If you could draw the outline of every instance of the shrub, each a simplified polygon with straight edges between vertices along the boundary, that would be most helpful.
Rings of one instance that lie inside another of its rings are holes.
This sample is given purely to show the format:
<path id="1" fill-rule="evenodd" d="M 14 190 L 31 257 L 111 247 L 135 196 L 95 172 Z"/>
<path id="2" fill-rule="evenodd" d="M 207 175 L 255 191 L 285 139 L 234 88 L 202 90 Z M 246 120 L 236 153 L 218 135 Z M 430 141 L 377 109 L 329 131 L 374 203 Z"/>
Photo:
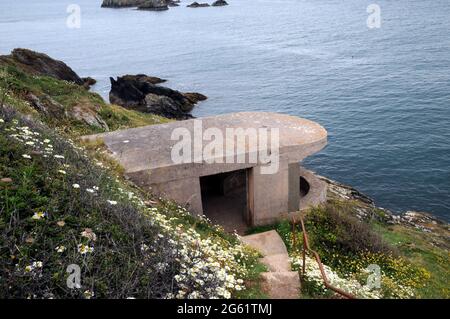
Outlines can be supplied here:
<path id="1" fill-rule="evenodd" d="M 393 248 L 386 244 L 379 235 L 375 233 L 367 223 L 358 219 L 358 218 L 348 214 L 345 204 L 339 203 L 332 203 L 321 207 L 313 208 L 307 216 L 306 223 L 305 222 L 308 232 L 311 228 L 311 244 L 322 249 L 325 256 L 330 252 L 337 251 L 350 255 L 358 254 L 363 251 L 367 251 L 375 253 L 394 253 Z"/>

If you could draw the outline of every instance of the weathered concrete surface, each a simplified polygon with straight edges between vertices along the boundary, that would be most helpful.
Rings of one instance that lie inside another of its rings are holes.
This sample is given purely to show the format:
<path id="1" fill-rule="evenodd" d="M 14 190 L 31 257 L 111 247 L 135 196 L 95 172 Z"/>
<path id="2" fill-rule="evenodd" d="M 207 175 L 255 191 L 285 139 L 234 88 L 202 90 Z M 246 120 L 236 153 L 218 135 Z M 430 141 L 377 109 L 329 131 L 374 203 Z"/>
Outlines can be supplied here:
<path id="1" fill-rule="evenodd" d="M 272 272 L 282 272 L 291 271 L 290 261 L 286 258 L 286 254 L 284 253 L 282 254 L 277 254 L 266 256 L 264 256 L 261 260 L 262 263 L 267 266 L 268 270 Z"/>
<path id="2" fill-rule="evenodd" d="M 262 280 L 262 289 L 271 299 L 294 299 L 299 298 L 300 290 L 299 272 L 291 271 L 290 261 L 286 247 L 283 241 L 279 235 L 275 230 L 265 232 L 241 237 L 241 241 L 244 243 L 260 252 L 264 256 L 259 260 L 267 267 L 268 271 L 261 274 Z"/>
<path id="3" fill-rule="evenodd" d="M 198 163 L 174 164 L 171 155 L 172 148 L 179 140 L 171 140 L 171 135 L 175 128 L 186 128 L 194 135 L 194 121 L 201 120 L 203 131 L 209 128 L 219 128 L 225 137 L 225 128 L 268 128 L 278 128 L 280 133 L 280 155 L 285 154 L 289 163 L 299 162 L 306 157 L 320 150 L 326 145 L 327 133 L 325 129 L 317 123 L 304 119 L 283 114 L 260 112 L 241 112 L 202 118 L 197 120 L 180 121 L 129 129 L 94 135 L 85 138 L 94 139 L 98 137 L 102 138 L 106 146 L 129 174 L 145 171 L 152 172 L 152 183 L 164 182 L 192 176 L 203 176 L 221 172 L 236 170 L 240 168 L 253 167 L 254 163 L 235 164 L 230 163 L 207 165 L 205 159 Z M 202 141 L 202 145 L 193 145 L 193 154 L 204 148 L 210 141 Z M 259 146 L 258 151 L 262 151 L 268 147 Z M 246 154 L 250 153 L 247 142 Z M 216 157 L 227 159 L 225 155 Z M 206 160 L 213 160 L 216 158 L 209 158 Z M 229 139 L 225 139 L 226 144 Z"/>
<path id="4" fill-rule="evenodd" d="M 276 255 L 283 254 L 287 255 L 287 250 L 285 245 L 283 241 L 279 235 L 274 229 L 270 231 L 244 236 L 241 238 L 242 242 L 251 247 L 259 251 L 264 256 Z"/>
<path id="5" fill-rule="evenodd" d="M 327 191 L 328 187 L 327 183 L 322 180 L 311 171 L 304 168 L 300 166 L 300 176 L 306 179 L 310 187 L 309 192 L 304 197 L 300 198 L 300 203 L 299 207 L 300 211 L 304 211 L 311 207 L 313 207 L 326 202 L 327 198 Z"/>
<path id="6" fill-rule="evenodd" d="M 290 271 L 288 272 L 266 272 L 261 275 L 263 280 L 261 287 L 264 292 L 266 292 L 271 299 L 297 299 L 300 297 L 299 282 L 299 276 L 298 272 Z"/>

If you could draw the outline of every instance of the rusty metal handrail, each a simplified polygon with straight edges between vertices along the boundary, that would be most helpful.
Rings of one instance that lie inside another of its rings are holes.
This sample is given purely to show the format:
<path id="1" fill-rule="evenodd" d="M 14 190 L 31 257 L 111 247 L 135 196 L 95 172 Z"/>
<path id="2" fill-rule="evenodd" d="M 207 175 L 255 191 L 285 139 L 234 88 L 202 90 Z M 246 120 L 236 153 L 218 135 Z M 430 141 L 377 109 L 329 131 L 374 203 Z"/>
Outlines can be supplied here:
<path id="1" fill-rule="evenodd" d="M 303 279 L 305 275 L 306 269 L 306 252 L 309 252 L 313 254 L 318 265 L 320 270 L 322 279 L 325 287 L 333 291 L 346 298 L 351 299 L 356 299 L 355 296 L 345 291 L 330 284 L 327 277 L 322 263 L 319 255 L 316 251 L 311 249 L 309 243 L 307 232 L 304 223 L 302 215 L 300 213 L 299 217 L 301 226 L 302 227 L 303 237 L 302 260 L 303 258 L 301 278 Z M 297 224 L 294 216 L 293 218 L 292 216 L 294 248 L 296 245 L 296 226 Z"/>

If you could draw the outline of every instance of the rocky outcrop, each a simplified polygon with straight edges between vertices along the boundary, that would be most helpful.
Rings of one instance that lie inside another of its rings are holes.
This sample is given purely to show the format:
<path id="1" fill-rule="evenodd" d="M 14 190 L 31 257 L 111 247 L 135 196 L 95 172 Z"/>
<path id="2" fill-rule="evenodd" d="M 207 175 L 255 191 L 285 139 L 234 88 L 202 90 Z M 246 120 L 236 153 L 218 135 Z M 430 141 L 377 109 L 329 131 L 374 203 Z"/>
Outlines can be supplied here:
<path id="1" fill-rule="evenodd" d="M 204 7 L 208 7 L 211 6 L 207 3 L 202 3 L 194 2 L 189 5 L 187 5 L 187 7 L 194 8 Z"/>
<path id="2" fill-rule="evenodd" d="M 90 77 L 84 77 L 83 79 L 82 77 L 83 85 L 86 89 L 88 89 L 93 85 L 95 85 L 97 81 L 94 79 Z"/>
<path id="3" fill-rule="evenodd" d="M 30 92 L 25 95 L 25 98 L 29 103 L 32 107 L 40 113 L 53 118 L 58 119 L 62 119 L 65 115 L 65 111 L 64 106 L 57 102 L 49 96 L 45 94 L 38 96 Z"/>
<path id="4" fill-rule="evenodd" d="M 207 99 L 208 98 L 204 95 L 199 93 L 193 92 L 185 92 L 187 93 L 183 93 L 184 97 L 189 100 L 192 104 L 195 104 L 201 101 L 203 101 Z"/>
<path id="5" fill-rule="evenodd" d="M 160 11 L 169 9 L 167 7 L 174 7 L 179 5 L 180 0 L 103 0 L 101 7 L 106 8 L 119 8 L 136 7 L 140 10 Z"/>
<path id="6" fill-rule="evenodd" d="M 175 7 L 179 6 L 180 0 L 166 0 L 167 5 L 170 7 Z"/>
<path id="7" fill-rule="evenodd" d="M 73 108 L 67 109 L 47 94 L 42 94 L 38 96 L 30 92 L 24 96 L 25 98 L 35 110 L 44 115 L 60 121 L 65 118 L 72 118 L 92 126 L 106 130 L 109 130 L 107 123 L 102 119 L 98 113 L 101 109 L 97 106 L 92 106 L 88 107 L 82 104 L 73 106 Z"/>
<path id="8" fill-rule="evenodd" d="M 164 11 L 169 9 L 168 6 L 167 2 L 164 0 L 147 0 L 142 4 L 138 6 L 138 10 L 158 11 Z"/>
<path id="9" fill-rule="evenodd" d="M 137 7 L 143 5 L 148 1 L 146 0 L 103 0 L 101 7 L 106 8 L 118 8 L 133 7 Z"/>
<path id="10" fill-rule="evenodd" d="M 225 6 L 229 4 L 224 0 L 217 0 L 211 4 L 213 5 L 211 6 Z"/>
<path id="11" fill-rule="evenodd" d="M 111 90 L 109 96 L 110 102 L 130 109 L 134 109 L 142 112 L 160 115 L 168 118 L 181 120 L 185 119 L 192 118 L 191 112 L 195 104 L 199 101 L 206 99 L 206 96 L 198 93 L 183 93 L 163 86 L 157 85 L 165 80 L 140 74 L 141 75 L 127 75 L 116 79 L 111 78 Z"/>
<path id="12" fill-rule="evenodd" d="M 96 81 L 91 78 L 81 78 L 67 65 L 63 62 L 52 58 L 45 54 L 26 49 L 17 48 L 12 51 L 10 55 L 0 56 L 0 60 L 6 61 L 10 65 L 14 65 L 26 72 L 31 74 L 54 77 L 54 78 L 74 83 L 88 88 Z"/>
<path id="13" fill-rule="evenodd" d="M 80 106 L 74 106 L 68 115 L 79 121 L 83 122 L 90 126 L 92 126 L 103 129 L 107 131 L 109 130 L 109 128 L 106 122 L 99 116 L 98 111 L 100 110 L 94 110 Z"/>

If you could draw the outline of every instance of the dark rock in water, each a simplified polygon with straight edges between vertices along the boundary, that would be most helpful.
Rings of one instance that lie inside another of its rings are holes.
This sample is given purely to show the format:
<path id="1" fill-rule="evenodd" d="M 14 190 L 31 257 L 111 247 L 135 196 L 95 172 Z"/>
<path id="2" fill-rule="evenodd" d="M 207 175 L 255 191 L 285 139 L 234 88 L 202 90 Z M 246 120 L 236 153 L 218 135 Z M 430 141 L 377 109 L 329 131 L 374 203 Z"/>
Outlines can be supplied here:
<path id="1" fill-rule="evenodd" d="M 159 11 L 164 10 L 168 10 L 164 7 L 173 7 L 179 5 L 180 0 L 103 0 L 101 7 L 106 8 L 118 8 L 137 7 L 141 10 Z"/>
<path id="2" fill-rule="evenodd" d="M 207 3 L 202 3 L 194 2 L 189 5 L 186 6 L 192 8 L 204 7 L 208 7 L 211 6 Z"/>
<path id="3" fill-rule="evenodd" d="M 146 95 L 145 99 L 146 107 L 145 112 L 146 112 L 163 116 L 167 118 L 182 120 L 192 118 L 194 117 L 189 113 L 193 109 L 193 104 L 181 104 L 177 102 L 166 96 L 150 93 Z"/>
<path id="4" fill-rule="evenodd" d="M 148 76 L 144 74 L 138 74 L 136 75 L 125 75 L 121 77 L 124 80 L 131 81 L 136 80 L 140 82 L 146 82 L 152 84 L 158 84 L 166 82 L 166 80 L 158 77 Z"/>
<path id="5" fill-rule="evenodd" d="M 217 0 L 211 4 L 213 5 L 211 6 L 225 6 L 229 4 L 224 0 Z"/>
<path id="6" fill-rule="evenodd" d="M 168 6 L 166 1 L 164 0 L 147 0 L 142 4 L 138 6 L 138 10 L 158 11 L 161 11 L 168 10 Z"/>
<path id="7" fill-rule="evenodd" d="M 84 81 L 68 66 L 63 62 L 52 58 L 45 54 L 26 49 L 22 49 L 14 49 L 9 56 L 1 56 L 0 58 L 9 60 L 25 71 L 32 74 L 53 77 L 57 79 L 75 83 L 79 85 L 84 85 Z"/>
<path id="8" fill-rule="evenodd" d="M 118 8 L 133 7 L 137 7 L 144 4 L 148 0 L 103 0 L 101 7 L 106 8 Z"/>
<path id="9" fill-rule="evenodd" d="M 199 102 L 202 101 L 206 100 L 208 98 L 204 95 L 199 93 L 193 92 L 185 92 L 187 93 L 183 93 L 184 97 L 188 99 L 190 102 L 194 104 Z"/>
<path id="10" fill-rule="evenodd" d="M 179 6 L 180 0 L 166 0 L 166 4 L 170 7 L 175 7 Z"/>
<path id="11" fill-rule="evenodd" d="M 115 79 L 111 78 L 111 90 L 109 95 L 110 103 L 120 105 L 126 108 L 133 109 L 147 113 L 151 113 L 174 119 L 183 119 L 192 118 L 191 112 L 195 104 L 199 101 L 206 99 L 204 95 L 197 93 L 192 93 L 184 94 L 178 91 L 162 86 L 156 85 L 164 80 L 140 74 L 141 75 L 128 75 Z"/>

